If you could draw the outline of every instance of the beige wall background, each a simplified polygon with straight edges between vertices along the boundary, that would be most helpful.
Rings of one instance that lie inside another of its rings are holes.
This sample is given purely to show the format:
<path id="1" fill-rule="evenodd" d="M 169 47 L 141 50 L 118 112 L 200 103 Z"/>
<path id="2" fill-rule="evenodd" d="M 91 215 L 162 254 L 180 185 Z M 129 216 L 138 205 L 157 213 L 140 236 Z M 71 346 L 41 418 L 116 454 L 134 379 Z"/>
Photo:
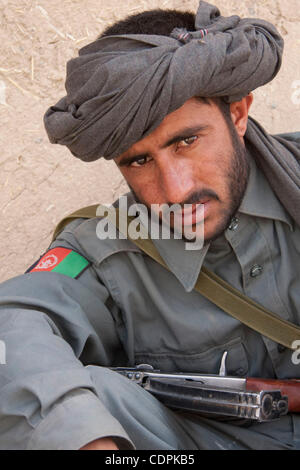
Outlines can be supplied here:
<path id="1" fill-rule="evenodd" d="M 129 14 L 152 8 L 172 8 L 195 11 L 199 0 L 0 0 L 1 27 L 0 32 L 0 202 L 1 227 L 0 248 L 0 282 L 23 273 L 48 247 L 54 227 L 63 216 L 80 207 L 99 202 L 108 203 L 127 190 L 126 185 L 113 162 L 99 161 L 92 163 L 78 162 L 64 147 L 50 144 L 43 127 L 43 116 L 47 108 L 64 95 L 65 64 L 67 60 L 76 55 L 78 50 L 96 38 L 107 25 Z M 249 17 L 260 17 L 275 23 L 285 40 L 285 53 L 281 71 L 273 82 L 255 92 L 255 101 L 251 114 L 271 133 L 300 130 L 300 35 L 299 31 L 300 11 L 300 0 L 214 0 L 223 15 L 236 14 Z"/>

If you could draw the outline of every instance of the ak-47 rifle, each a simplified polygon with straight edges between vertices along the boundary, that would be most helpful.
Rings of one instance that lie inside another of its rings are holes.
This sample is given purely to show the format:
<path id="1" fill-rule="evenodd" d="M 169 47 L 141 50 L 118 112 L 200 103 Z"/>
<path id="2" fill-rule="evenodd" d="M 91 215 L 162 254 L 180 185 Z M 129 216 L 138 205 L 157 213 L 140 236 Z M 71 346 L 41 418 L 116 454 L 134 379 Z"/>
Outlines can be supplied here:
<path id="1" fill-rule="evenodd" d="M 189 373 L 163 373 L 154 369 L 149 364 L 142 364 L 134 368 L 117 367 L 112 369 L 138 384 L 157 398 L 167 406 L 171 408 L 204 414 L 205 416 L 229 418 L 240 418 L 263 422 L 278 419 L 289 412 L 300 412 L 300 380 L 284 380 L 253 378 L 247 378 Z"/>

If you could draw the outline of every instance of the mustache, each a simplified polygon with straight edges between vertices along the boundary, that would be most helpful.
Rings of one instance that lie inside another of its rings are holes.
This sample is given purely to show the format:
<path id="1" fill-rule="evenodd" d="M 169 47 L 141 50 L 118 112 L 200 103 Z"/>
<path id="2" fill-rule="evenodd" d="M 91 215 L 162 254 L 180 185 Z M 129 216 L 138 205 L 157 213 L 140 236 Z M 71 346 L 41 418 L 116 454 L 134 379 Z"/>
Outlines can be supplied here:
<path id="1" fill-rule="evenodd" d="M 183 208 L 185 204 L 194 204 L 199 203 L 199 201 L 206 199 L 215 199 L 219 201 L 220 200 L 218 196 L 214 191 L 207 189 L 202 189 L 204 190 L 199 190 L 194 192 L 190 195 L 181 203 L 180 204 Z M 168 203 L 169 206 L 173 205 L 171 204 L 173 203 Z"/>
<path id="2" fill-rule="evenodd" d="M 176 204 L 180 205 L 183 209 L 185 204 L 195 204 L 204 199 L 215 199 L 219 201 L 220 199 L 216 193 L 212 190 L 208 189 L 203 189 L 201 190 L 195 191 L 186 198 L 183 202 L 179 203 Z M 134 191 L 132 187 L 129 185 L 129 187 L 132 193 L 134 198 L 137 203 L 141 203 L 147 206 L 137 195 Z M 165 203 L 163 203 L 170 207 L 175 203 L 169 202 Z"/>

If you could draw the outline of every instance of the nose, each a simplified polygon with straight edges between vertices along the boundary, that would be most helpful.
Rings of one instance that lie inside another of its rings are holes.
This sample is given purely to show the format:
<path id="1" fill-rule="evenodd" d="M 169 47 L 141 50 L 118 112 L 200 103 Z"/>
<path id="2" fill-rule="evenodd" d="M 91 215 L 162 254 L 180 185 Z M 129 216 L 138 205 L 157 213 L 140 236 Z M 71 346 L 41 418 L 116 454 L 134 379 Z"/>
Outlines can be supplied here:
<path id="1" fill-rule="evenodd" d="M 182 158 L 178 156 L 170 155 L 165 154 L 158 162 L 159 174 L 159 182 L 161 186 L 161 189 L 164 195 L 165 202 L 169 204 L 179 204 L 184 202 L 192 193 L 195 189 L 195 177 L 192 164 L 187 158 Z"/>

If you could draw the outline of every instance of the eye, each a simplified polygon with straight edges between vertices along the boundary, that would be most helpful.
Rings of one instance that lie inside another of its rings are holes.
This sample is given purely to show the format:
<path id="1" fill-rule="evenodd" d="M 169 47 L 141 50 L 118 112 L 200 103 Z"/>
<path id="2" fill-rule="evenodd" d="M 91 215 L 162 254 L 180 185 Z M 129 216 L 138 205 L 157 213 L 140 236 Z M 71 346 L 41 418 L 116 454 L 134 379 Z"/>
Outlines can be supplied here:
<path id="1" fill-rule="evenodd" d="M 152 159 L 148 157 L 142 157 L 135 160 L 130 163 L 131 168 L 132 167 L 140 167 L 144 165 L 150 161 Z"/>
<path id="2" fill-rule="evenodd" d="M 193 136 L 180 140 L 177 144 L 177 148 L 186 147 L 188 147 L 192 145 L 198 138 L 197 136 Z"/>

